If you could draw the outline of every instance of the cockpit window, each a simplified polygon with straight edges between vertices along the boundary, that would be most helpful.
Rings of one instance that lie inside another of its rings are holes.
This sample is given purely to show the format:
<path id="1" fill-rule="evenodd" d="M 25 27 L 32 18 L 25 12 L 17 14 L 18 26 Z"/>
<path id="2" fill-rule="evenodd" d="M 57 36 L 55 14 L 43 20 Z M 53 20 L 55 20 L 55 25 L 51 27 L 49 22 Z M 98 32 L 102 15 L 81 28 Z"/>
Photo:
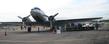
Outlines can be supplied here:
<path id="1" fill-rule="evenodd" d="M 40 10 L 40 9 L 36 7 L 33 9 L 36 9 Z"/>

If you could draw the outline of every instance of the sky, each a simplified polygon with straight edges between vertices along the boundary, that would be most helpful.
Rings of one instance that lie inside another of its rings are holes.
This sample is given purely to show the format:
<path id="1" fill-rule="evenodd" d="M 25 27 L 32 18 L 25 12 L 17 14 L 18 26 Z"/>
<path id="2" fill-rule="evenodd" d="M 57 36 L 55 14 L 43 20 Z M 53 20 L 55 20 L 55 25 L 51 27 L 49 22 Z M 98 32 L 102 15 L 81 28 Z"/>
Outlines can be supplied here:
<path id="1" fill-rule="evenodd" d="M 24 17 L 30 15 L 30 10 L 35 7 L 39 7 L 40 9 L 44 11 L 45 14 L 49 16 L 52 15 L 53 15 L 58 12 L 59 14 L 60 15 L 56 16 L 56 19 L 71 19 L 82 18 L 97 17 L 104 17 L 104 19 L 109 19 L 109 0 L 0 0 L 0 22 L 9 22 L 16 21 L 20 21 L 22 20 L 17 17 L 18 16 Z M 31 18 L 30 16 L 31 20 L 33 20 L 32 16 Z"/>

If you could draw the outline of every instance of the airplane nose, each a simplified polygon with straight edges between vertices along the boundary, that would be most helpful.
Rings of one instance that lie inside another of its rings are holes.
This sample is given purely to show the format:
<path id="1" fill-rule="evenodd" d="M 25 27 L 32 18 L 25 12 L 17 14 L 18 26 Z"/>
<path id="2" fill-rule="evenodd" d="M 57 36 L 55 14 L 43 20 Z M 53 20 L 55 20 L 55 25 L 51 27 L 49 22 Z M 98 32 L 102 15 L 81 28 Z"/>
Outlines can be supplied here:
<path id="1" fill-rule="evenodd" d="M 32 9 L 30 10 L 35 10 L 36 9 L 40 10 L 40 8 L 36 7 L 35 7 Z"/>

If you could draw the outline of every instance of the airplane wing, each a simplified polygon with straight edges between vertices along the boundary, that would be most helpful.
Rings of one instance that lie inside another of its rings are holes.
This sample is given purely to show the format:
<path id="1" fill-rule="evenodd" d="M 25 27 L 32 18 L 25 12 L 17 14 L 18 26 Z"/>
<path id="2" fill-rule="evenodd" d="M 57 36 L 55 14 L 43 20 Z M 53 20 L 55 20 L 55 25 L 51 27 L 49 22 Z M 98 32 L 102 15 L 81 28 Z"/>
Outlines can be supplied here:
<path id="1" fill-rule="evenodd" d="M 71 19 L 61 20 L 57 20 L 55 21 L 55 25 L 60 24 L 64 24 L 74 22 L 79 22 L 90 21 L 98 19 L 102 19 L 102 17 L 98 17 L 94 18 L 85 18 L 75 19 Z M 38 25 L 49 26 L 50 24 L 50 22 L 39 23 L 37 22 L 31 22 L 32 25 Z"/>
<path id="2" fill-rule="evenodd" d="M 102 17 L 98 17 L 94 18 L 83 18 L 77 19 L 73 19 L 61 20 L 56 20 L 56 23 L 62 23 L 65 22 L 63 23 L 74 22 L 79 22 L 90 21 L 98 19 L 102 19 Z"/>
<path id="3" fill-rule="evenodd" d="M 102 19 L 102 17 L 98 17 L 94 18 L 85 18 L 77 19 L 73 19 L 61 20 L 57 20 L 56 19 L 55 24 L 64 24 L 62 23 L 66 24 L 64 23 L 75 22 L 79 22 L 90 21 L 98 19 Z M 22 24 L 22 22 L 0 22 L 0 26 L 21 26 Z M 46 25 L 44 26 L 49 26 L 49 22 L 42 23 L 32 22 L 31 21 L 31 25 L 44 25 L 42 26 Z"/>

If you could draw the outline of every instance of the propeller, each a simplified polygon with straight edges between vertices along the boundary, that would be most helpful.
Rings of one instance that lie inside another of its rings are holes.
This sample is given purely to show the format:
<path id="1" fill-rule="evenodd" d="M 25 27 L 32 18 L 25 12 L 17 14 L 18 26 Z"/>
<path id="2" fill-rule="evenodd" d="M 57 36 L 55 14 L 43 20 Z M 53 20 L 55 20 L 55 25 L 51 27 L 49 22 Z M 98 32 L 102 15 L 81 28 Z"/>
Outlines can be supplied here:
<path id="1" fill-rule="evenodd" d="M 22 26 L 21 27 L 26 28 L 26 24 L 25 23 L 29 21 L 29 19 L 30 15 L 29 15 L 25 17 L 18 16 L 18 19 L 19 17 L 22 21 Z M 22 29 L 23 28 L 21 28 L 21 29 Z"/>
<path id="2" fill-rule="evenodd" d="M 57 16 L 59 13 L 57 13 L 53 15 L 53 17 Z"/>
<path id="3" fill-rule="evenodd" d="M 23 19 L 21 16 L 18 16 L 18 18 Z"/>
<path id="4" fill-rule="evenodd" d="M 22 19 L 22 22 L 27 22 L 29 17 L 31 16 L 29 15 L 25 17 L 18 16 L 18 18 Z"/>
<path id="5" fill-rule="evenodd" d="M 25 17 L 29 18 L 31 16 L 29 15 Z"/>
<path id="6" fill-rule="evenodd" d="M 49 16 L 48 15 L 49 22 L 50 20 L 50 26 L 52 32 L 54 28 L 55 18 L 59 13 L 56 13 L 56 14 Z"/>

